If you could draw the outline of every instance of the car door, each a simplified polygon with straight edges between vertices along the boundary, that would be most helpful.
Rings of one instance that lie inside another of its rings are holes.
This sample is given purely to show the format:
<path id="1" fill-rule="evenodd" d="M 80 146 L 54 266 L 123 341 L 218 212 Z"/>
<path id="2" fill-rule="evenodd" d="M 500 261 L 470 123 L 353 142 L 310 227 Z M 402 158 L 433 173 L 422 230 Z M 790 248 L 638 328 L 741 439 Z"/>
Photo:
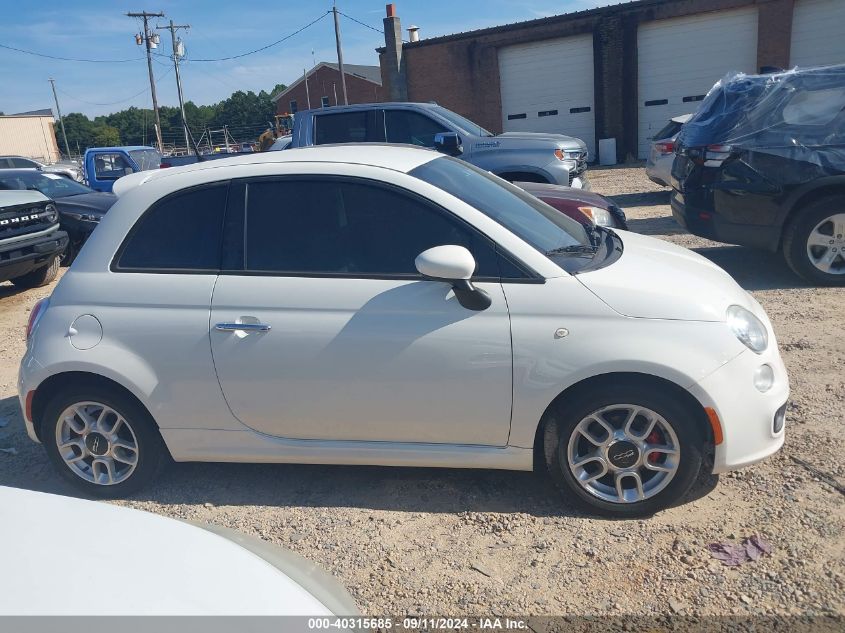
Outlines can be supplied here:
<path id="1" fill-rule="evenodd" d="M 409 192 L 369 180 L 345 177 L 305 176 L 251 180 L 232 187 L 225 252 L 229 258 L 215 288 L 212 301 L 211 345 L 220 385 L 234 415 L 252 429 L 272 436 L 303 439 L 442 443 L 503 446 L 507 441 L 510 423 L 512 372 L 509 316 L 498 273 L 497 255 L 492 243 L 446 211 Z M 463 244 L 477 257 L 477 285 L 492 297 L 492 306 L 478 313 L 460 306 L 448 283 L 425 280 L 415 271 L 414 260 L 424 249 L 443 244 Z"/>

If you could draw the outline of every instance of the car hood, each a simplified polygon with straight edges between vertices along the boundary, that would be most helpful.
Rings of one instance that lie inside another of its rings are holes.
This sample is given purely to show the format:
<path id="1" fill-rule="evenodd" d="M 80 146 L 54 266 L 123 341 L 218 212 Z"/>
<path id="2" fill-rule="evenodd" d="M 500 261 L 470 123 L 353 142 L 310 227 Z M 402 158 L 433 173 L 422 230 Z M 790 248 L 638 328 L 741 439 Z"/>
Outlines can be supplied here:
<path id="1" fill-rule="evenodd" d="M 69 211 L 78 211 L 97 212 L 104 214 L 118 200 L 117 196 L 111 193 L 101 192 L 92 192 L 88 193 L 65 197 L 56 199 L 55 202 L 60 212 Z"/>
<path id="2" fill-rule="evenodd" d="M 2 190 L 0 193 L 0 208 L 15 206 L 20 205 L 46 202 L 48 198 L 39 192 L 31 190 Z"/>
<path id="3" fill-rule="evenodd" d="M 536 197 L 545 198 L 554 198 L 573 201 L 605 209 L 611 208 L 612 203 L 610 200 L 599 194 L 593 192 L 578 188 L 542 183 L 529 183 L 517 182 L 515 184 Z"/>
<path id="4" fill-rule="evenodd" d="M 0 486 L 0 507 L 5 508 L 0 527 L 0 543 L 4 544 L 0 582 L 0 614 L 9 615 L 328 615 L 327 607 L 273 564 L 229 538 L 183 522 L 142 511 L 103 503 Z M 103 542 L 69 544 L 57 536 L 58 526 L 66 526 L 78 535 L 107 533 Z M 105 570 L 123 570 L 113 582 Z M 93 587 L 93 593 L 75 592 L 72 587 Z"/>
<path id="5" fill-rule="evenodd" d="M 507 132 L 493 137 L 495 140 L 500 142 L 500 147 L 507 148 L 511 146 L 516 147 L 534 146 L 539 147 L 550 147 L 567 149 L 571 150 L 580 149 L 586 152 L 587 148 L 586 144 L 580 139 L 560 134 L 537 133 L 523 132 Z"/>
<path id="6" fill-rule="evenodd" d="M 741 305 L 758 315 L 760 311 L 759 305 L 741 288 L 730 275 L 709 260 L 689 250 L 662 240 L 624 231 L 617 231 L 623 242 L 623 254 L 616 262 L 604 268 L 578 274 L 577 278 L 591 291 L 617 312 L 630 317 L 698 321 L 724 321 L 727 308 L 733 304 Z"/>

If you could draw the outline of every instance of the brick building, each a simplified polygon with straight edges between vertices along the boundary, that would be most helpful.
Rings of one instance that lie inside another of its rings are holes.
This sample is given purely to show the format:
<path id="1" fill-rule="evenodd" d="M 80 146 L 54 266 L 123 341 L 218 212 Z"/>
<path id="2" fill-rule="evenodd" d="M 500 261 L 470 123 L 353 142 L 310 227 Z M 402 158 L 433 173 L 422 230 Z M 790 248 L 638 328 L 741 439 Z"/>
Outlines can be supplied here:
<path id="1" fill-rule="evenodd" d="M 402 43 L 402 32 L 394 6 L 388 4 L 388 17 L 384 19 L 385 47 L 378 49 L 385 96 L 388 100 L 435 101 L 494 131 L 560 132 L 583 138 L 594 154 L 598 139 L 616 138 L 617 160 L 633 156 L 645 157 L 650 137 L 673 116 L 693 111 L 712 85 L 729 71 L 752 73 L 769 68 L 845 63 L 845 0 L 638 0 L 621 4 L 474 31 Z"/>
<path id="2" fill-rule="evenodd" d="M 343 97 L 341 79 L 337 64 L 326 62 L 320 62 L 284 90 L 270 97 L 276 104 L 276 114 L 294 113 L 301 110 L 338 105 L 342 105 Z M 348 99 L 349 104 L 377 102 L 383 101 L 380 67 L 376 66 L 344 64 Z"/>

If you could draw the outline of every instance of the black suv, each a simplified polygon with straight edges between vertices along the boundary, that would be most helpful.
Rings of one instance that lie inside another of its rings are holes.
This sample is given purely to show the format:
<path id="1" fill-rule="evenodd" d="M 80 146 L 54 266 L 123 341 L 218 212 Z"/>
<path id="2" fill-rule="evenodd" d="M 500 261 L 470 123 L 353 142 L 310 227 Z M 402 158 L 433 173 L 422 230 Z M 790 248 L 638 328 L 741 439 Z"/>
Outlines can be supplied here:
<path id="1" fill-rule="evenodd" d="M 845 285 L 845 64 L 752 76 L 738 74 L 717 84 L 679 134 L 672 171 L 672 208 L 675 219 L 691 233 L 724 242 L 783 252 L 793 270 L 810 281 L 822 284 Z"/>
<path id="2" fill-rule="evenodd" d="M 0 282 L 11 280 L 17 287 L 32 288 L 48 284 L 56 277 L 59 266 L 59 257 L 68 245 L 68 235 L 59 229 L 59 214 L 53 202 L 37 191 L 0 191 Z"/>

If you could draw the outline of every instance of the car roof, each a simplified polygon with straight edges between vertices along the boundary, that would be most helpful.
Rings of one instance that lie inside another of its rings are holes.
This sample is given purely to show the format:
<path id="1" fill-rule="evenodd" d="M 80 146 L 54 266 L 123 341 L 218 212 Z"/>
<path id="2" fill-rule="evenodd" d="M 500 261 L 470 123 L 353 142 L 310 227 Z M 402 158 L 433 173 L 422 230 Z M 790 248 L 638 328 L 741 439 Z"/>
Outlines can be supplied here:
<path id="1" fill-rule="evenodd" d="M 378 102 L 374 103 L 366 103 L 331 106 L 301 110 L 295 114 L 335 112 L 351 111 L 363 109 L 382 108 L 415 108 L 431 109 L 438 108 L 439 104 L 432 102 Z"/>
<path id="2" fill-rule="evenodd" d="M 145 146 L 106 146 L 102 147 L 94 147 L 86 149 L 86 153 L 93 151 L 124 151 L 147 150 L 155 150 L 155 147 Z"/>
<path id="3" fill-rule="evenodd" d="M 226 158 L 208 160 L 178 167 L 138 172 L 119 179 L 115 184 L 115 193 L 121 195 L 130 189 L 150 182 L 185 173 L 216 169 L 246 167 L 252 165 L 274 163 L 284 164 L 307 163 L 337 163 L 373 166 L 406 173 L 443 155 L 433 150 L 414 146 L 380 143 L 361 143 L 359 144 L 341 144 L 289 149 L 278 151 L 257 152 Z M 235 174 L 226 177 L 237 177 Z"/>

